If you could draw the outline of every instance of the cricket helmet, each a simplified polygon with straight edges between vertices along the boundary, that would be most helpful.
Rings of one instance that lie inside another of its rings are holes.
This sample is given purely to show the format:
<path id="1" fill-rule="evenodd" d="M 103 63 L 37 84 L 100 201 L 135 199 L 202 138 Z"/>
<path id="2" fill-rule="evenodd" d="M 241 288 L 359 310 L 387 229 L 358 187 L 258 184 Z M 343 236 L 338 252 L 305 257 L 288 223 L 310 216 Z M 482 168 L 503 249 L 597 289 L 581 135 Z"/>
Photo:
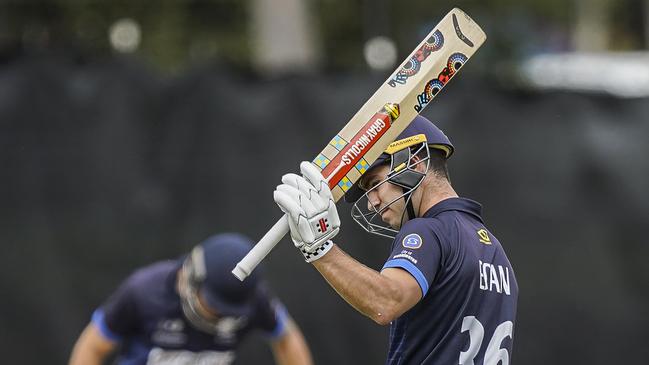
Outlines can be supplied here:
<path id="1" fill-rule="evenodd" d="M 219 319 L 226 317 L 248 317 L 252 314 L 254 307 L 254 298 L 259 288 L 259 274 L 257 269 L 244 281 L 240 281 L 230 273 L 232 269 L 249 251 L 252 247 L 253 243 L 250 239 L 240 234 L 227 233 L 212 236 L 194 247 L 190 254 L 182 260 L 180 295 L 183 312 L 192 325 L 206 332 L 211 333 L 215 331 L 218 320 L 205 318 L 198 309 L 201 304 L 198 299 L 199 295 L 207 306 L 218 314 Z"/>
<path id="2" fill-rule="evenodd" d="M 409 219 L 414 218 L 414 209 L 410 200 L 413 192 L 420 185 L 428 170 L 430 159 L 430 149 L 441 151 L 444 158 L 448 160 L 454 151 L 454 147 L 447 136 L 436 126 L 423 116 L 417 115 L 404 131 L 387 148 L 370 167 L 368 171 L 378 166 L 389 163 L 390 167 L 387 177 L 376 185 L 366 191 L 358 185 L 362 182 L 362 177 L 353 185 L 345 195 L 345 201 L 353 203 L 352 216 L 356 222 L 368 232 L 392 238 L 399 231 L 386 225 L 381 219 L 381 213 L 389 206 L 404 197 L 406 205 L 403 215 Z M 367 204 L 369 200 L 367 194 L 385 183 L 389 183 L 400 187 L 404 190 L 402 195 L 383 207 L 376 207 L 368 208 L 372 204 Z M 416 170 L 421 163 L 425 167 L 422 172 Z M 416 155 L 419 158 L 413 159 Z"/>

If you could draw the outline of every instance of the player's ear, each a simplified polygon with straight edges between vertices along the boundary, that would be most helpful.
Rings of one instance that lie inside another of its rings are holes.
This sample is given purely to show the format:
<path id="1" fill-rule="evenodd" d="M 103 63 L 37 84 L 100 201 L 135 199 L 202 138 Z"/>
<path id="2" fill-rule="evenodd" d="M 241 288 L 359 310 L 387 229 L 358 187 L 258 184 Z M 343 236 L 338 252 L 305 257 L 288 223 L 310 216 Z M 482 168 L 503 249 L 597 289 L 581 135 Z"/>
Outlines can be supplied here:
<path id="1" fill-rule="evenodd" d="M 417 171 L 423 174 L 425 174 L 427 169 L 427 164 L 423 163 L 420 162 L 422 162 L 422 158 L 420 155 L 416 154 L 412 156 L 410 164 Z"/>

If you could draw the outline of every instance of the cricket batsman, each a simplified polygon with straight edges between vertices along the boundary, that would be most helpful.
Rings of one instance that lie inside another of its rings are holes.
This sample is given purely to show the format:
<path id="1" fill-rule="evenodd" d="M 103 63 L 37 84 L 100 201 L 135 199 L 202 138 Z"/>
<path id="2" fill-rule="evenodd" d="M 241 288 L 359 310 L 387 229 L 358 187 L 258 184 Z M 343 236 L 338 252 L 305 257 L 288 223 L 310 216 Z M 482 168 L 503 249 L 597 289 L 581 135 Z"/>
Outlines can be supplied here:
<path id="1" fill-rule="evenodd" d="M 282 304 L 269 292 L 256 274 L 241 282 L 230 274 L 230 268 L 248 252 L 253 242 L 239 234 L 219 234 L 211 237 L 195 247 L 189 255 L 180 259 L 158 262 L 138 270 L 123 282 L 116 292 L 94 312 L 92 319 L 77 341 L 69 361 L 69 365 L 91 365 L 102 364 L 114 353 L 118 351 L 117 363 L 126 365 L 147 364 L 202 364 L 229 365 L 235 361 L 237 347 L 252 330 L 260 330 L 266 334 L 277 364 L 286 365 L 312 365 L 311 354 L 302 334 Z"/>
<path id="2" fill-rule="evenodd" d="M 453 145 L 444 133 L 423 116 L 416 116 L 411 123 L 370 167 L 357 183 L 346 193 L 345 200 L 354 203 L 351 216 L 369 233 L 392 238 L 392 244 L 384 265 L 378 272 L 365 266 L 348 255 L 331 240 L 339 232 L 340 220 L 328 184 L 314 164 L 303 162 L 300 166 L 302 175 L 286 174 L 274 193 L 275 201 L 287 216 L 292 240 L 308 262 L 312 264 L 339 295 L 357 310 L 381 325 L 391 325 L 387 364 L 412 364 L 509 365 L 511 359 L 517 303 L 518 287 L 513 269 L 500 242 L 486 226 L 481 215 L 481 204 L 458 196 L 450 182 L 447 161 L 454 151 Z M 373 248 L 383 249 L 378 243 L 371 242 Z"/>

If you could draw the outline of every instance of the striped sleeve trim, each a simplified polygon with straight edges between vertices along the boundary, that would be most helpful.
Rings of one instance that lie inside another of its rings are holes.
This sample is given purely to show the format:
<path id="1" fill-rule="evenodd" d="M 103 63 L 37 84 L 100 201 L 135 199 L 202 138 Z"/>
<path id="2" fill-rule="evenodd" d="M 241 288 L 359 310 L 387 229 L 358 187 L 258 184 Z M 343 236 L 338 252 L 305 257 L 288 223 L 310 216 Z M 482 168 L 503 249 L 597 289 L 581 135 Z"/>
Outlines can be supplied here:
<path id="1" fill-rule="evenodd" d="M 288 317 L 288 313 L 286 309 L 283 305 L 279 304 L 275 306 L 276 319 L 277 323 L 273 331 L 269 333 L 270 337 L 275 339 L 284 335 L 286 330 Z"/>
<path id="2" fill-rule="evenodd" d="M 94 311 L 92 317 L 91 322 L 95 324 L 99 330 L 102 335 L 107 339 L 115 342 L 119 342 L 122 338 L 118 335 L 109 329 L 105 321 L 105 314 L 102 309 L 98 309 Z"/>
<path id="3" fill-rule="evenodd" d="M 429 285 L 425 277 L 421 271 L 411 262 L 402 258 L 397 259 L 393 259 L 388 261 L 384 264 L 383 269 L 388 268 L 400 268 L 405 270 L 411 274 L 415 279 L 418 283 L 421 289 L 422 293 L 422 297 L 424 297 L 429 289 Z"/>

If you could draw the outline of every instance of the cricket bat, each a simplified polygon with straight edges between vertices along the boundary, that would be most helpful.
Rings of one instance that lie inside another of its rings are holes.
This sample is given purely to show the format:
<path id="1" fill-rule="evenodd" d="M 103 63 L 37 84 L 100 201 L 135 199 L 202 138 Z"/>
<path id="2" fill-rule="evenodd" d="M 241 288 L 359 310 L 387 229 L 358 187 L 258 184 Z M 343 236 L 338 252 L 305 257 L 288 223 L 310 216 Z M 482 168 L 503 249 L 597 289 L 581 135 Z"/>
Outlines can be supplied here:
<path id="1" fill-rule="evenodd" d="M 386 148 L 432 100 L 486 40 L 486 35 L 472 19 L 460 9 L 454 8 L 437 25 L 340 131 L 313 160 L 313 164 L 317 166 L 327 180 L 336 203 L 344 195 Z M 273 248 L 289 231 L 287 217 L 283 216 L 235 267 L 232 272 L 238 278 L 243 281 Z"/>

